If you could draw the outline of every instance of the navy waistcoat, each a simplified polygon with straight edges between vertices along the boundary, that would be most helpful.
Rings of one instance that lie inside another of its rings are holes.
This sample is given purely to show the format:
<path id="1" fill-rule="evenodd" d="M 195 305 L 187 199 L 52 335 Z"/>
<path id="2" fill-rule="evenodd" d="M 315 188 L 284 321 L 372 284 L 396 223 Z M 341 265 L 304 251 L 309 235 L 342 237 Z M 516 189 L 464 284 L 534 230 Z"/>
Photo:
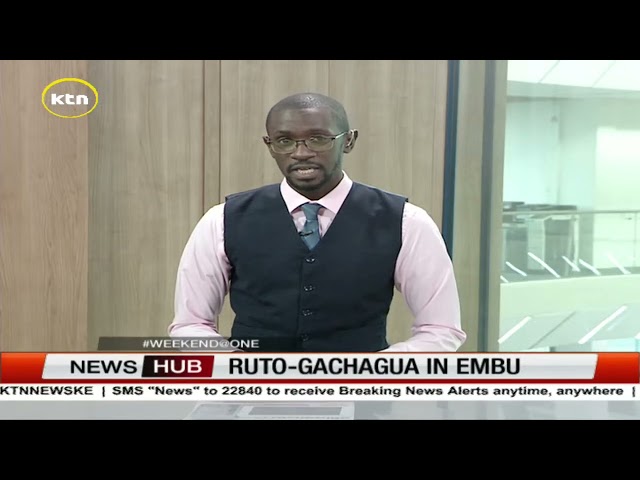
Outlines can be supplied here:
<path id="1" fill-rule="evenodd" d="M 225 250 L 232 267 L 229 293 L 231 306 L 236 316 L 232 328 L 232 339 L 259 339 L 259 351 L 282 352 L 372 352 L 387 348 L 386 321 L 394 291 L 394 271 L 402 240 L 402 215 L 407 198 L 355 182 L 331 225 L 313 251 L 309 251 L 299 234 L 283 199 L 278 184 L 227 196 L 224 209 L 224 228 Z"/>

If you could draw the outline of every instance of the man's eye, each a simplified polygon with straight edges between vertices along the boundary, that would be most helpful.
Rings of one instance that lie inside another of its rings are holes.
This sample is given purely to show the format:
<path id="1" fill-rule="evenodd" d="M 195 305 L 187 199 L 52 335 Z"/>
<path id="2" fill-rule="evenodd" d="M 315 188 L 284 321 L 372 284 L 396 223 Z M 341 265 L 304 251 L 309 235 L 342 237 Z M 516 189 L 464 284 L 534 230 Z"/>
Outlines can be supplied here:
<path id="1" fill-rule="evenodd" d="M 276 140 L 276 144 L 277 143 L 280 145 L 289 145 L 293 142 L 291 139 L 285 138 L 280 139 Z"/>
<path id="2" fill-rule="evenodd" d="M 314 136 L 316 137 L 311 137 L 309 140 L 310 143 L 318 145 L 323 145 L 328 143 L 331 139 L 327 137 L 321 136 Z"/>

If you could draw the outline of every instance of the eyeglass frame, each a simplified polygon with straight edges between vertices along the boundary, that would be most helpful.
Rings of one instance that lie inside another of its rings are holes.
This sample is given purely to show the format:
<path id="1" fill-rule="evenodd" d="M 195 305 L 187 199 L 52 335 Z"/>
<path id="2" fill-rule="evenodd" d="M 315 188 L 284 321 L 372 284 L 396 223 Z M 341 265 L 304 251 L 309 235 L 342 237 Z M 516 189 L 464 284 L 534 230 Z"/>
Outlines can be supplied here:
<path id="1" fill-rule="evenodd" d="M 306 143 L 310 138 L 300 140 L 290 139 L 295 142 L 295 144 L 292 151 L 283 153 L 275 152 L 272 146 L 273 140 L 268 136 L 262 136 L 263 140 L 271 150 L 273 152 L 277 154 L 284 155 L 288 155 L 294 153 L 297 149 L 299 144 L 303 143 L 306 148 L 310 151 L 317 153 L 323 153 L 331 150 L 335 145 L 335 140 L 341 137 L 346 134 L 355 132 L 351 129 L 335 135 L 330 136 L 322 135 L 315 135 L 315 137 L 320 137 L 329 138 L 331 141 L 331 146 L 325 150 L 318 151 L 311 148 Z"/>

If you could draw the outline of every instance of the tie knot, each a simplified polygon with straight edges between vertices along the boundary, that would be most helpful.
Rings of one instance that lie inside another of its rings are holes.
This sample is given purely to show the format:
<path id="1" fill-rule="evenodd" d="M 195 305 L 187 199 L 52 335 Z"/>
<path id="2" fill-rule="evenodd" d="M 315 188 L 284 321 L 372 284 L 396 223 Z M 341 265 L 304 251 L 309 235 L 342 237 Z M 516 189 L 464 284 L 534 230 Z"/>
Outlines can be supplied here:
<path id="1" fill-rule="evenodd" d="M 314 204 L 310 203 L 306 203 L 301 206 L 307 220 L 312 221 L 318 220 L 317 219 L 317 217 L 318 211 L 321 207 L 322 209 L 322 205 L 315 203 Z"/>

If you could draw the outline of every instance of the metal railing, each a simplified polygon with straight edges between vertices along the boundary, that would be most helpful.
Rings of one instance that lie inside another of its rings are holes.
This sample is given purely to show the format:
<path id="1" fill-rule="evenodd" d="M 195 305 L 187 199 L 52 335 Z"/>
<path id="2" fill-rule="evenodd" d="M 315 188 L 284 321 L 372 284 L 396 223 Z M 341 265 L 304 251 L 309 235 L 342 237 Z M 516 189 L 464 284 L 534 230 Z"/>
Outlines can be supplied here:
<path id="1" fill-rule="evenodd" d="M 626 275 L 640 272 L 640 210 L 571 210 L 542 208 L 533 210 L 503 210 L 502 282 L 608 275 Z"/>

